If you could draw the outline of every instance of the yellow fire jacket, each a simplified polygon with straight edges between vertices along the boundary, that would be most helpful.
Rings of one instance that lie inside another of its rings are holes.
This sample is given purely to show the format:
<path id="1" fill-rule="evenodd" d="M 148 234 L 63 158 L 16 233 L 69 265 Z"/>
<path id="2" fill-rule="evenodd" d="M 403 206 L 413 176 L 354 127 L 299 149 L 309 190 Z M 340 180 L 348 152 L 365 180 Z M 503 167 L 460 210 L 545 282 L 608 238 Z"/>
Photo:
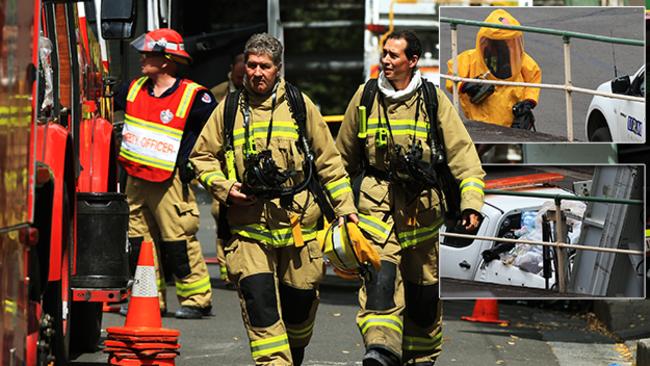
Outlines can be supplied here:
<path id="1" fill-rule="evenodd" d="M 390 234 L 393 226 L 402 247 L 412 246 L 421 241 L 437 237 L 438 229 L 443 222 L 439 197 L 434 190 L 416 191 L 415 187 L 392 184 L 380 178 L 367 175 L 362 181 L 358 206 L 360 217 L 360 226 L 376 243 L 384 243 Z M 470 209 L 480 211 L 483 203 L 484 172 L 475 148 L 460 118 L 449 100 L 441 91 L 437 89 L 438 109 L 438 117 L 446 149 L 448 164 L 461 189 L 461 210 Z M 376 144 L 376 134 L 378 130 L 378 119 L 380 104 L 378 91 L 372 110 L 368 112 L 367 138 L 363 140 L 358 138 L 359 124 L 357 108 L 360 104 L 363 89 L 362 85 L 351 100 L 346 111 L 343 122 L 337 137 L 336 145 L 341 154 L 345 168 L 353 177 L 360 174 L 364 158 L 372 168 L 384 172 L 388 171 L 392 152 L 391 143 L 387 147 L 379 148 Z M 429 120 L 424 103 L 420 102 L 419 118 L 415 120 L 417 100 L 422 98 L 419 93 L 414 93 L 410 98 L 402 102 L 390 103 L 386 101 L 387 113 L 394 142 L 406 148 L 414 141 L 420 141 L 423 147 L 423 158 L 429 160 L 430 149 L 427 138 Z M 387 127 L 382 108 L 382 127 Z"/>
<path id="2" fill-rule="evenodd" d="M 316 222 L 320 215 L 320 209 L 315 203 L 312 194 L 306 190 L 295 195 L 290 212 L 281 206 L 279 199 L 267 200 L 258 199 L 255 204 L 248 206 L 232 205 L 228 208 L 227 218 L 233 234 L 244 236 L 275 247 L 279 247 L 294 244 L 290 226 L 290 216 L 299 215 L 304 241 L 316 238 Z M 241 182 L 245 170 L 243 149 L 245 140 L 243 116 L 239 108 L 235 118 L 234 131 L 234 151 L 236 176 L 227 176 L 224 145 L 224 103 L 220 103 L 208 120 L 190 156 L 190 160 L 200 181 L 219 202 L 228 205 L 228 193 L 236 181 Z M 272 110 L 272 97 L 258 98 L 250 96 L 251 125 L 250 134 L 258 152 L 266 149 L 271 150 L 273 159 L 280 170 L 293 170 L 298 173 L 293 179 L 292 185 L 303 180 L 303 156 L 296 147 L 298 136 L 297 123 L 292 119 L 285 93 L 285 81 L 280 79 L 277 91 L 276 109 Z M 333 204 L 335 213 L 340 216 L 356 212 L 349 180 L 341 162 L 341 158 L 334 145 L 334 141 L 324 120 L 311 100 L 304 95 L 307 113 L 306 132 L 309 144 L 314 154 L 317 177 L 325 188 Z M 272 134 L 270 144 L 266 145 L 271 114 L 273 114 Z"/>

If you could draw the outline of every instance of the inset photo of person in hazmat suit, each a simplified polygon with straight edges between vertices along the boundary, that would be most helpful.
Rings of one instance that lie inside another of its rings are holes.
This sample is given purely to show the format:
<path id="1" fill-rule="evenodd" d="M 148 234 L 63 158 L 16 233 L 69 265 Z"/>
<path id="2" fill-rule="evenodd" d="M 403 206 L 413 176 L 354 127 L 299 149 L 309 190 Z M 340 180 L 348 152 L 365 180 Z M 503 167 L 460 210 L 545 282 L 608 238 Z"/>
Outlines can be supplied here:
<path id="1" fill-rule="evenodd" d="M 497 9 L 485 7 L 440 7 L 440 60 L 447 63 L 440 75 L 445 91 L 461 115 L 472 140 L 477 143 L 559 142 L 639 142 L 645 139 L 636 127 L 644 121 L 644 91 L 639 86 L 643 81 L 644 39 L 643 7 L 510 7 Z M 621 110 L 625 117 L 616 111 Z"/>
<path id="2" fill-rule="evenodd" d="M 542 79 L 542 72 L 536 61 L 524 51 L 524 37 L 521 31 L 481 27 L 476 35 L 476 47 L 461 53 L 458 57 L 458 75 L 463 77 L 492 80 L 503 80 L 519 82 L 540 83 Z M 534 129 L 534 118 L 531 112 L 538 102 L 540 92 L 539 88 L 535 88 L 508 86 L 497 87 L 491 84 L 482 84 L 471 82 L 465 82 L 459 84 L 461 106 L 465 116 L 469 119 L 515 128 Z M 485 22 L 508 25 L 521 25 L 518 21 L 504 9 L 496 9 L 486 18 Z M 447 80 L 446 85 L 448 90 L 453 89 L 453 82 Z M 452 70 L 452 60 L 448 60 L 448 69 Z"/>

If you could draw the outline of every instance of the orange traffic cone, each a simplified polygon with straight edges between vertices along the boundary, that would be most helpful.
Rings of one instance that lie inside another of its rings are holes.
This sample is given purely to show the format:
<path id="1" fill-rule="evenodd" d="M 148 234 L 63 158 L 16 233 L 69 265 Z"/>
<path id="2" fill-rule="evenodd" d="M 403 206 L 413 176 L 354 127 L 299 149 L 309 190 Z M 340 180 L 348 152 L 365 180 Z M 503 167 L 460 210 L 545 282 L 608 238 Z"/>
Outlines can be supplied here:
<path id="1" fill-rule="evenodd" d="M 494 323 L 499 324 L 503 326 L 507 326 L 509 322 L 508 320 L 502 320 L 498 319 L 498 303 L 496 299 L 476 299 L 475 304 L 472 316 L 462 316 L 461 319 L 466 321 L 486 323 Z"/>
<path id="2" fill-rule="evenodd" d="M 153 242 L 142 242 L 134 279 L 133 289 L 126 318 L 125 327 L 146 327 L 159 328 L 163 325 L 160 313 L 160 306 L 158 298 L 158 290 L 156 282 L 156 271 L 154 261 L 153 246 Z"/>
<path id="3" fill-rule="evenodd" d="M 139 366 L 144 365 L 171 366 L 175 364 L 174 358 L 179 354 L 178 350 L 180 346 L 177 342 L 180 334 L 179 330 L 162 328 L 162 322 L 156 282 L 156 275 L 152 242 L 142 242 L 138 263 L 135 274 L 134 283 L 124 327 L 110 327 L 106 329 L 108 335 L 106 340 L 104 352 L 109 354 L 109 364 L 118 366 Z"/>
<path id="4" fill-rule="evenodd" d="M 111 355 L 109 358 L 109 365 L 118 366 L 175 366 L 174 359 L 161 359 L 157 358 L 145 360 L 139 359 L 125 358 L 121 358 L 115 355 Z"/>

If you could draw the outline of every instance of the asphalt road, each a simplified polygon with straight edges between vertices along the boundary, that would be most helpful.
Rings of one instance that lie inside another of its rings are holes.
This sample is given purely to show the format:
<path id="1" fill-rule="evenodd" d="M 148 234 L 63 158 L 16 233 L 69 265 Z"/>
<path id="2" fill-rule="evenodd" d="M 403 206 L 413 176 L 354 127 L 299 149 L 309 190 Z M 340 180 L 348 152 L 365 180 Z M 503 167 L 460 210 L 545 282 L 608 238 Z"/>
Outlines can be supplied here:
<path id="1" fill-rule="evenodd" d="M 613 37 L 644 40 L 645 35 L 643 8 L 569 7 L 535 7 L 533 8 L 511 8 L 507 9 L 522 25 L 571 31 Z M 571 47 L 572 82 L 574 86 L 595 89 L 602 83 L 614 78 L 615 66 L 619 76 L 636 72 L 645 61 L 644 47 L 611 44 L 579 39 L 572 39 Z M 563 42 L 561 37 L 531 33 L 526 33 L 524 37 L 525 50 L 539 65 L 542 71 L 542 82 L 552 84 L 564 84 Z M 546 89 L 542 89 L 538 106 L 534 111 L 538 131 L 561 137 L 565 139 L 567 135 L 564 92 Z M 574 139 L 586 142 L 585 125 L 586 112 L 593 96 L 573 92 Z M 445 17 L 483 21 L 494 8 L 484 7 L 440 7 L 440 16 Z M 448 23 L 440 23 L 440 51 L 441 73 L 447 73 L 447 61 L 451 58 L 450 39 L 450 27 Z M 477 27 L 465 26 L 460 25 L 458 29 L 458 53 L 475 47 Z M 502 140 L 496 141 L 482 141 L 478 135 L 474 142 L 507 142 Z"/>
<path id="2" fill-rule="evenodd" d="M 590 317 L 583 315 L 574 315 L 570 312 L 536 308 L 530 305 L 511 303 L 499 305 L 500 319 L 511 321 L 508 326 L 474 323 L 459 320 L 461 316 L 472 314 L 473 301 L 444 301 L 443 351 L 436 366 L 496 365 L 525 366 L 533 365 L 560 366 L 614 365 L 632 366 L 632 354 L 628 346 L 599 331 Z M 214 290 L 215 317 L 198 320 L 178 320 L 168 316 L 163 319 L 163 326 L 180 330 L 181 355 L 176 359 L 176 365 L 187 366 L 226 365 L 236 366 L 253 365 L 239 310 L 239 305 L 235 292 L 218 286 Z M 324 289 L 317 317 L 314 336 L 307 350 L 304 365 L 316 366 L 346 365 L 360 365 L 363 354 L 362 340 L 354 323 L 356 294 L 354 290 L 341 291 L 333 289 Z M 98 366 L 106 364 L 107 355 L 99 351 L 79 356 L 70 364 L 76 366 Z M 103 327 L 123 325 L 124 317 L 114 314 L 105 314 Z M 173 299 L 169 306 L 175 307 Z"/>
<path id="3" fill-rule="evenodd" d="M 472 314 L 473 301 L 444 301 L 444 341 L 443 352 L 436 366 L 467 365 L 502 365 L 523 366 L 536 365 L 565 366 L 610 365 L 631 366 L 631 354 L 626 345 L 617 343 L 613 338 L 598 331 L 586 316 L 577 316 L 572 312 L 542 309 L 512 302 L 500 305 L 500 318 L 510 320 L 510 326 L 488 325 L 461 321 L 459 316 Z M 176 365 L 189 366 L 222 365 L 253 365 L 241 316 L 238 298 L 234 290 L 226 288 L 218 278 L 218 266 L 209 266 L 213 287 L 213 303 L 215 316 L 198 320 L 179 320 L 169 316 L 163 317 L 163 326 L 180 330 L 181 355 L 176 359 Z M 357 309 L 357 293 L 354 287 L 323 286 L 321 290 L 321 304 L 318 311 L 314 335 L 306 354 L 304 365 L 360 365 L 364 350 L 361 337 L 355 324 L 355 316 Z M 204 195 L 199 195 L 201 214 L 201 228 L 199 235 L 206 256 L 214 256 L 214 222 L 209 213 L 209 205 Z M 107 355 L 98 350 L 93 353 L 78 355 L 71 364 L 75 366 L 98 366 L 106 364 Z M 125 318 L 117 314 L 105 313 L 102 328 L 123 325 Z M 169 286 L 167 295 L 170 311 L 174 311 L 177 307 L 173 286 Z M 547 302 L 547 307 L 555 303 Z"/>

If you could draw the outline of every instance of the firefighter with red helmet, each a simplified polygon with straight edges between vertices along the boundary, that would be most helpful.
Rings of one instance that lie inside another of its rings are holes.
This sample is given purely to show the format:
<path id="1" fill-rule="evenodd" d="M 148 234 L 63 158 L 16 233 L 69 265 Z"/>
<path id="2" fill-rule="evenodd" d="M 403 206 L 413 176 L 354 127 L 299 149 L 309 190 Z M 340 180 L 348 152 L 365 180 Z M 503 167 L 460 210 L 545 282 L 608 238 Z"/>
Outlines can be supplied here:
<path id="1" fill-rule="evenodd" d="M 128 176 L 125 191 L 130 208 L 129 237 L 133 270 L 143 240 L 154 240 L 157 248 L 158 285 L 160 293 L 161 311 L 166 309 L 163 268 L 172 272 L 175 278 L 176 292 L 180 305 L 175 314 L 176 318 L 196 319 L 210 314 L 212 293 L 209 274 L 196 233 L 199 227 L 199 212 L 194 193 L 187 185 L 193 179 L 192 170 L 188 165 L 188 156 L 207 119 L 216 105 L 216 101 L 208 89 L 190 80 L 178 77 L 178 64 L 189 64 L 192 57 L 185 51 L 182 36 L 172 29 L 157 29 L 139 37 L 130 44 L 141 53 L 142 77 L 136 79 L 115 96 L 116 107 L 125 109 L 125 119 L 120 150 L 118 159 Z"/>

